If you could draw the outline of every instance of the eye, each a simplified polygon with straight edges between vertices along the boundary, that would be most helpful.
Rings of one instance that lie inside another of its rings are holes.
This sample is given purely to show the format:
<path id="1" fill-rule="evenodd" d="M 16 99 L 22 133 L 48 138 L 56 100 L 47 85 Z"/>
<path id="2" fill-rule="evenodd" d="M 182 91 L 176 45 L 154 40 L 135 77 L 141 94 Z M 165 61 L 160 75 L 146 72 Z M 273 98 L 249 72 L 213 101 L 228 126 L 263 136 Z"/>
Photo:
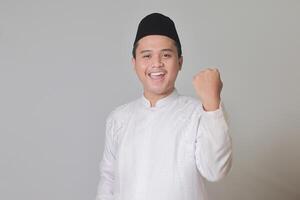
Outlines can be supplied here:
<path id="1" fill-rule="evenodd" d="M 143 57 L 141 58 L 150 58 L 150 54 L 145 54 L 141 56 Z"/>
<path id="2" fill-rule="evenodd" d="M 162 55 L 164 56 L 163 57 L 165 58 L 169 58 L 173 55 L 166 53 Z"/>

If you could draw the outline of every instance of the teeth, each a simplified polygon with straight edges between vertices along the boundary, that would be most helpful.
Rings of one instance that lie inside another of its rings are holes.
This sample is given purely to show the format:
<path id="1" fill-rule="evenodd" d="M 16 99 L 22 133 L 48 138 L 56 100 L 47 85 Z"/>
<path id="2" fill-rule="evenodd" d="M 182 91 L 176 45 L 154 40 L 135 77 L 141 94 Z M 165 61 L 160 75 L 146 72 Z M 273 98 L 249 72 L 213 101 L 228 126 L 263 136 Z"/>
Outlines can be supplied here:
<path id="1" fill-rule="evenodd" d="M 153 76 L 157 76 L 165 74 L 162 72 L 153 72 L 149 74 L 152 76 L 153 74 Z"/>

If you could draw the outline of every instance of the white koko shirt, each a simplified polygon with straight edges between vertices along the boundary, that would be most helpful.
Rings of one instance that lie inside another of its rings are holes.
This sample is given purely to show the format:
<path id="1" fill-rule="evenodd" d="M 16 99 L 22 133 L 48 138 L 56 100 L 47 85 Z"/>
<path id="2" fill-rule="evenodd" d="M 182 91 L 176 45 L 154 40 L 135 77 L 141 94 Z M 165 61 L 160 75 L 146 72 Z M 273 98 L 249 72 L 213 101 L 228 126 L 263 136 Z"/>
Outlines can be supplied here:
<path id="1" fill-rule="evenodd" d="M 157 101 L 155 106 L 151 107 L 149 101 L 143 96 L 136 100 L 117 108 L 108 116 L 106 124 L 106 136 L 103 157 L 100 163 L 100 180 L 96 200 L 206 200 L 207 196 L 204 183 L 204 178 L 210 181 L 217 181 L 227 174 L 231 166 L 231 158 L 232 152 L 231 139 L 228 133 L 228 126 L 224 116 L 222 102 L 217 111 L 204 112 L 201 102 L 197 99 L 190 97 L 179 95 L 175 88 L 170 95 Z"/>

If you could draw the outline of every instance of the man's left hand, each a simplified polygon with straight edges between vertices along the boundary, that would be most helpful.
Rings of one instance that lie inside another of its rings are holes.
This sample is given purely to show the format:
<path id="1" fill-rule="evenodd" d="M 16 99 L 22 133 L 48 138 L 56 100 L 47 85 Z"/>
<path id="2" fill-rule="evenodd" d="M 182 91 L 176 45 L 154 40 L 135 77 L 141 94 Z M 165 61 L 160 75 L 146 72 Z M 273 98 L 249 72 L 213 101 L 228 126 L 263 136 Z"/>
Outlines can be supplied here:
<path id="1" fill-rule="evenodd" d="M 220 104 L 221 98 L 220 96 L 223 85 L 222 80 L 221 82 L 220 74 L 217 68 L 207 68 L 203 70 L 202 70 L 197 74 L 193 77 L 193 84 L 196 92 L 201 101 L 205 111 L 213 111 L 218 109 Z"/>

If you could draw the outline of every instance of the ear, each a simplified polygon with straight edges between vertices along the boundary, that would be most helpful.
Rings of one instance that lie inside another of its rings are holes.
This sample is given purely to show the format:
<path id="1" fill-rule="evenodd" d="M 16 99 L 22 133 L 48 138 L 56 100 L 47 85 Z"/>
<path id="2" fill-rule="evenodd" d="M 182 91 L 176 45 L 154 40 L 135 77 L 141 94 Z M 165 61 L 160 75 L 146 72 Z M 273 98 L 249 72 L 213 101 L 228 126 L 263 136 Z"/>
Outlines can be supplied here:
<path id="1" fill-rule="evenodd" d="M 180 56 L 179 61 L 179 72 L 182 68 L 183 62 L 183 56 Z"/>
<path id="2" fill-rule="evenodd" d="M 131 60 L 132 64 L 132 65 L 135 71 L 136 71 L 136 66 L 135 68 L 136 64 L 135 66 L 136 62 L 136 60 L 133 56 Z"/>

